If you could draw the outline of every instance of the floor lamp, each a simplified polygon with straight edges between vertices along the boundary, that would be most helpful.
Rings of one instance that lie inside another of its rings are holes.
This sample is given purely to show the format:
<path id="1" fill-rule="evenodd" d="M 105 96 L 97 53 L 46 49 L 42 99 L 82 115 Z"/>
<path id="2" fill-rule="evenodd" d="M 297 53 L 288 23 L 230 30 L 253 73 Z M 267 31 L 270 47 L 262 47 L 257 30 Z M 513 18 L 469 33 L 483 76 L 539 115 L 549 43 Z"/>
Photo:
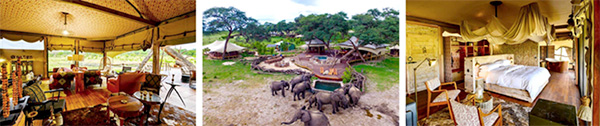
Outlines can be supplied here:
<path id="1" fill-rule="evenodd" d="M 417 86 L 417 82 L 416 73 L 418 68 L 426 61 L 428 61 L 428 65 L 431 66 L 435 65 L 436 61 L 436 59 L 428 58 L 426 58 L 422 61 L 414 68 L 412 69 L 414 70 L 413 75 L 414 79 L 413 77 L 414 84 L 413 82 L 414 87 L 415 99 L 414 98 L 416 104 L 417 102 L 418 104 Z M 410 62 L 410 61 L 407 63 L 417 63 L 415 62 Z M 415 113 L 419 114 L 418 113 L 418 108 L 417 110 Z M 412 59 L 411 57 L 410 59 Z M 417 117 L 418 119 L 418 116 Z"/>

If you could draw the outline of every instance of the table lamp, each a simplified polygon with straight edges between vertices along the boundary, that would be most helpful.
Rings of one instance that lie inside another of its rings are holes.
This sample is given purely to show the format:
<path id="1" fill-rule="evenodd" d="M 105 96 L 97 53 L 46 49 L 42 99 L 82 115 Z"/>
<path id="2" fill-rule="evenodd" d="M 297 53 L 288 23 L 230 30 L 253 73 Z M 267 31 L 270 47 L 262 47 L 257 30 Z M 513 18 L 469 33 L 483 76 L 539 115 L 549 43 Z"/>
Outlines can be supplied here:
<path id="1" fill-rule="evenodd" d="M 76 62 L 83 61 L 84 59 L 83 55 L 75 54 L 73 55 L 66 56 L 68 57 L 66 58 L 70 61 L 75 61 Z M 78 65 L 75 67 L 80 67 Z M 77 64 L 79 63 L 75 63 Z"/>

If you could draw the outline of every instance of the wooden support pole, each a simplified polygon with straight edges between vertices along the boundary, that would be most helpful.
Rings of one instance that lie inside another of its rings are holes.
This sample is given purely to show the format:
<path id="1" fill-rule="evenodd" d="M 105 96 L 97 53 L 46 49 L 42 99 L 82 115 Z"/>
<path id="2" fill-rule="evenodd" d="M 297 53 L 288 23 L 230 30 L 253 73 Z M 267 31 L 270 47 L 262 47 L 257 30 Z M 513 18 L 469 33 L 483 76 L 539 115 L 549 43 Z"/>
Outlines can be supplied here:
<path id="1" fill-rule="evenodd" d="M 152 48 L 153 61 L 152 62 L 153 66 L 152 64 L 152 73 L 156 74 L 160 74 L 160 54 L 159 56 L 160 52 L 160 48 L 161 42 L 157 42 L 153 40 L 151 41 L 153 41 Z"/>
<path id="2" fill-rule="evenodd" d="M 48 37 L 46 36 L 43 37 L 44 48 L 43 55 L 44 55 L 43 64 L 44 64 L 43 67 L 44 69 L 42 77 L 44 78 L 48 78 L 49 65 L 48 60 Z"/>

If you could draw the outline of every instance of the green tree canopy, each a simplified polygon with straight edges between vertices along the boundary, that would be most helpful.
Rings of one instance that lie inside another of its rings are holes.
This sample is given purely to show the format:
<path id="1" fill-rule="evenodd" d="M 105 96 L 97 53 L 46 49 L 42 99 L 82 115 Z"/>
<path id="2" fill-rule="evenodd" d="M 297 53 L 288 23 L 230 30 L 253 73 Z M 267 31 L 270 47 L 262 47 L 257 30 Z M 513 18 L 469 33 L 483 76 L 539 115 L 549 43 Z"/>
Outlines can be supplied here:
<path id="1" fill-rule="evenodd" d="M 226 30 L 229 32 L 226 39 L 225 45 L 229 42 L 230 37 L 231 39 L 231 34 L 235 31 L 237 31 L 246 27 L 248 20 L 253 20 L 250 18 L 246 17 L 245 12 L 240 11 L 236 8 L 232 7 L 224 8 L 226 7 L 214 7 L 204 11 L 203 22 L 205 25 L 209 29 L 220 31 L 222 31 Z M 223 54 L 225 55 L 227 52 L 226 53 L 227 46 L 225 46 Z M 225 56 L 223 56 L 224 60 Z"/>

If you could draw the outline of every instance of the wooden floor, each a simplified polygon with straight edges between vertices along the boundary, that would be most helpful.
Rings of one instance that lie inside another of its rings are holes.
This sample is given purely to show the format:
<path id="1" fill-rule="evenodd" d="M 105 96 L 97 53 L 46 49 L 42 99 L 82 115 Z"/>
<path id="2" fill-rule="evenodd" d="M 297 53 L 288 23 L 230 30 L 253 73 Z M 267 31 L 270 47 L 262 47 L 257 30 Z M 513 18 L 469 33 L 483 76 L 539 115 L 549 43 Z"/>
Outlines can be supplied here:
<path id="1" fill-rule="evenodd" d="M 564 73 L 550 72 L 551 74 L 550 80 L 543 91 L 542 91 L 538 97 L 538 99 L 544 99 L 561 103 L 573 105 L 573 106 L 577 107 L 581 104 L 579 98 L 578 88 L 575 84 L 573 71 L 569 71 Z M 426 117 L 427 111 L 427 91 L 419 91 L 418 94 L 418 101 L 417 105 L 418 113 L 419 120 Z M 514 99 L 509 97 L 503 96 L 494 96 L 511 102 L 513 102 L 525 104 L 526 102 Z M 466 97 L 467 93 L 464 92 L 464 84 L 461 83 L 457 85 L 462 91 L 459 95 L 460 100 Z M 443 109 L 448 106 L 439 106 L 435 107 L 431 107 L 430 114 L 432 114 Z M 443 88 L 446 89 L 454 89 L 450 85 Z M 535 102 L 531 104 L 531 106 L 535 106 Z M 409 97 L 414 98 L 414 94 Z M 433 95 L 432 98 L 436 98 Z"/>

